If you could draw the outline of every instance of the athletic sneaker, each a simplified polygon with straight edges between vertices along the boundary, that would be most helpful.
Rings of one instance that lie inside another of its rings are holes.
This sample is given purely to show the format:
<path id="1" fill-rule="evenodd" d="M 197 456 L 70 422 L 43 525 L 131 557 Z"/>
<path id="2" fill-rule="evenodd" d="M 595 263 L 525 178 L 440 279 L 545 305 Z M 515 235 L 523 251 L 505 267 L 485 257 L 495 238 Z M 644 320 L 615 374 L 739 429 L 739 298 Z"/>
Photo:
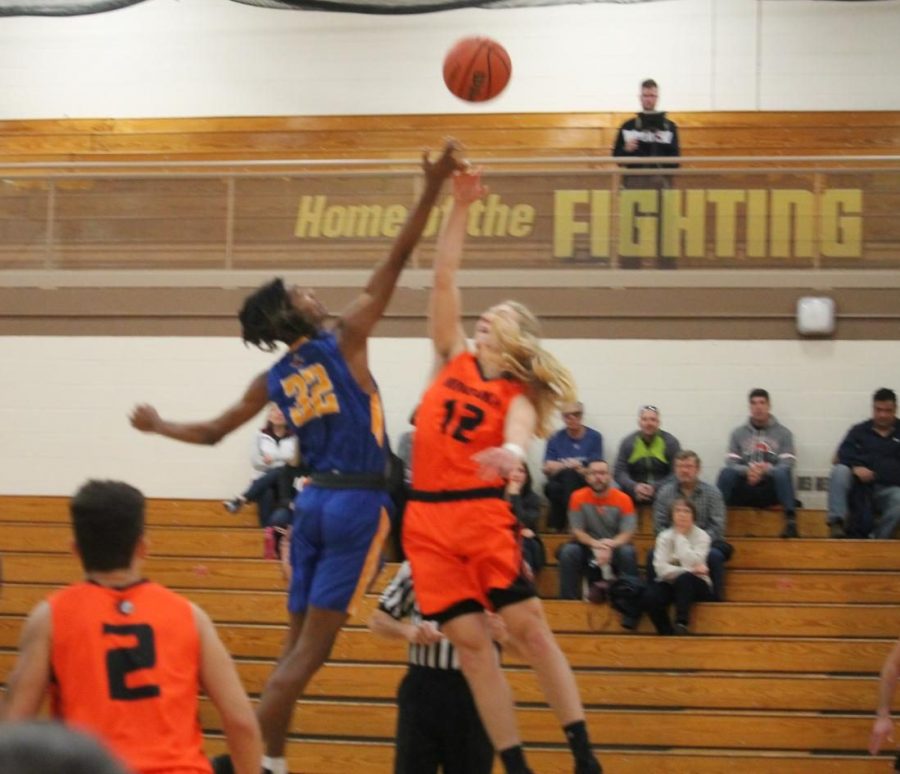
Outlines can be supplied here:
<path id="1" fill-rule="evenodd" d="M 223 506 L 229 513 L 236 513 L 241 510 L 245 501 L 239 497 L 236 497 L 231 499 L 222 501 Z"/>

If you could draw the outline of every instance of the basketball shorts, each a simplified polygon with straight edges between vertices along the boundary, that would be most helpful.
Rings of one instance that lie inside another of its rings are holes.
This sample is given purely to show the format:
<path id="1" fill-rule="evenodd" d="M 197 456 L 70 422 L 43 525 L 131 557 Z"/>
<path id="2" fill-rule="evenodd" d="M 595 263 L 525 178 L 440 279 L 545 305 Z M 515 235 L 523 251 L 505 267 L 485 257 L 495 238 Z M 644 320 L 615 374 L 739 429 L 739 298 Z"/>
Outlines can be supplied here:
<path id="1" fill-rule="evenodd" d="M 382 546 L 390 530 L 389 514 L 390 500 L 386 492 L 368 489 L 329 489 L 308 485 L 297 495 L 290 549 L 292 574 L 288 598 L 288 610 L 293 613 L 303 613 L 310 606 L 330 610 L 351 613 L 380 568 Z"/>
<path id="2" fill-rule="evenodd" d="M 506 605 L 536 596 L 533 584 L 525 575 L 519 537 L 519 526 L 506 501 L 498 497 L 447 502 L 410 501 L 404 514 L 403 546 L 411 565 L 417 601 L 424 617 L 444 622 L 465 613 L 499 609 Z"/>

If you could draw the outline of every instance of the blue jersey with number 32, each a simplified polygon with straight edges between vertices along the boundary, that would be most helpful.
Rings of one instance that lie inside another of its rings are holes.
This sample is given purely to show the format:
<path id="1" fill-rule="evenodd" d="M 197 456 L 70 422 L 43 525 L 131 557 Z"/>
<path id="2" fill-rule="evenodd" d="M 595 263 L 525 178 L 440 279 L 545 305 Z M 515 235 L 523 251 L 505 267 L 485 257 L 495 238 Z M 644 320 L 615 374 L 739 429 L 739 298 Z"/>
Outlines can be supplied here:
<path id="1" fill-rule="evenodd" d="M 333 333 L 321 332 L 313 338 L 302 341 L 271 367 L 268 376 L 268 391 L 271 398 L 282 410 L 299 439 L 301 455 L 305 464 L 315 472 L 369 473 L 384 474 L 386 464 L 385 433 L 383 411 L 378 393 L 371 395 L 364 392 L 352 375 Z"/>

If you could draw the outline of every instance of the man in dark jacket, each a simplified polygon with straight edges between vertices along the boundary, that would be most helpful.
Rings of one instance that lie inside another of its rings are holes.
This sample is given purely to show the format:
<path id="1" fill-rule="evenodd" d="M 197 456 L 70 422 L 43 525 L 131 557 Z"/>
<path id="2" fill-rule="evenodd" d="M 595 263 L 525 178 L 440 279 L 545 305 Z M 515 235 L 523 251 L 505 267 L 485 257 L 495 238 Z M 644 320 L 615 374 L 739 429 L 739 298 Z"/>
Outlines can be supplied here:
<path id="1" fill-rule="evenodd" d="M 866 514 L 873 511 L 879 516 L 872 532 L 872 537 L 885 539 L 897 537 L 900 524 L 900 422 L 896 415 L 896 392 L 887 388 L 881 388 L 874 393 L 872 418 L 851 427 L 838 448 L 837 462 L 832 469 L 829 490 L 827 519 L 832 537 L 843 537 L 849 534 L 860 537 L 867 537 L 872 525 Z M 848 500 L 852 497 L 854 501 L 853 521 L 848 523 Z"/>
<path id="2" fill-rule="evenodd" d="M 622 188 L 649 190 L 660 192 L 671 187 L 673 176 L 663 173 L 654 173 L 654 170 L 678 168 L 678 164 L 669 160 L 649 161 L 656 158 L 665 159 L 681 156 L 677 125 L 662 112 L 656 110 L 659 93 L 658 84 L 651 78 L 642 82 L 640 91 L 641 111 L 621 125 L 618 131 L 612 152 L 612 156 L 633 159 L 632 163 L 622 162 L 624 166 L 639 173 L 623 176 Z M 658 253 L 656 257 L 657 268 L 675 268 L 674 257 L 662 255 L 661 237 L 662 233 L 661 219 L 658 225 Z M 623 268 L 639 268 L 641 259 L 623 254 L 620 258 Z M 658 193 L 658 212 L 662 211 L 661 197 Z"/>

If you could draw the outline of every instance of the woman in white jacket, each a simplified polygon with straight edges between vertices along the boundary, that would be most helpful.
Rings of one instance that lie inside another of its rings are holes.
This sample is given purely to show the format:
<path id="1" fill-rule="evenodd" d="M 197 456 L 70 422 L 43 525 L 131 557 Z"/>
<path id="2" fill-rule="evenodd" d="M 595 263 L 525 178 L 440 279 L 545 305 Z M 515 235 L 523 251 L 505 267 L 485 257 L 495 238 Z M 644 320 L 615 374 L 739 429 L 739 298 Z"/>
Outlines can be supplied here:
<path id="1" fill-rule="evenodd" d="M 696 513 L 694 504 L 687 499 L 679 498 L 672 503 L 671 519 L 673 526 L 660 533 L 656 539 L 653 562 L 657 580 L 650 584 L 644 597 L 644 606 L 660 635 L 689 634 L 689 616 L 692 605 L 698 601 L 708 601 L 713 599 L 712 588 L 707 561 L 711 540 L 709 534 L 695 525 Z M 669 616 L 668 608 L 674 602 L 675 616 L 674 625 Z"/>
<path id="2" fill-rule="evenodd" d="M 268 411 L 266 424 L 256 435 L 250 457 L 252 465 L 256 473 L 248 488 L 241 494 L 223 502 L 224 508 L 233 513 L 238 511 L 248 502 L 257 502 L 260 526 L 286 526 L 290 520 L 289 508 L 293 498 L 293 479 L 296 474 L 295 467 L 299 461 L 298 439 L 287 426 L 285 418 L 278 406 L 272 403 Z M 286 517 L 274 517 L 275 511 L 287 510 Z"/>

